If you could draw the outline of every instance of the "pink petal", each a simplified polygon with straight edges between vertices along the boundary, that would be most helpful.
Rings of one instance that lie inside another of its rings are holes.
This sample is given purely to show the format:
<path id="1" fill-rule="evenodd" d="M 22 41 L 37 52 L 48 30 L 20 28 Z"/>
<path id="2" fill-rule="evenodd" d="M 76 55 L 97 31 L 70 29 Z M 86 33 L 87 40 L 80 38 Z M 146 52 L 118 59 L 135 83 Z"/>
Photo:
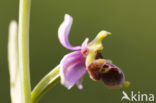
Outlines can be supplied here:
<path id="1" fill-rule="evenodd" d="M 88 44 L 88 40 L 90 39 L 86 38 L 82 44 L 81 47 L 81 51 L 83 55 L 86 55 L 88 52 L 87 46 Z"/>
<path id="2" fill-rule="evenodd" d="M 60 69 L 61 83 L 67 87 L 69 89 L 71 89 L 75 84 L 79 82 L 86 72 L 85 62 L 85 58 L 83 56 L 80 51 L 77 51 L 70 53 L 64 56 L 62 60 L 61 61 L 60 65 Z"/>
<path id="3" fill-rule="evenodd" d="M 89 39 L 87 38 L 83 41 L 82 46 L 81 50 L 82 49 L 88 48 L 87 47 Z"/>
<path id="4" fill-rule="evenodd" d="M 77 84 L 78 89 L 82 90 L 83 88 L 82 82 L 82 78 L 78 80 L 76 84 Z"/>
<path id="5" fill-rule="evenodd" d="M 72 24 L 73 19 L 72 18 L 70 15 L 66 14 L 65 14 L 63 23 L 61 24 L 58 30 L 58 37 L 61 44 L 66 48 L 72 50 L 80 50 L 81 48 L 81 46 L 73 46 L 75 47 L 71 46 L 71 44 L 69 42 L 68 38 L 69 34 Z"/>

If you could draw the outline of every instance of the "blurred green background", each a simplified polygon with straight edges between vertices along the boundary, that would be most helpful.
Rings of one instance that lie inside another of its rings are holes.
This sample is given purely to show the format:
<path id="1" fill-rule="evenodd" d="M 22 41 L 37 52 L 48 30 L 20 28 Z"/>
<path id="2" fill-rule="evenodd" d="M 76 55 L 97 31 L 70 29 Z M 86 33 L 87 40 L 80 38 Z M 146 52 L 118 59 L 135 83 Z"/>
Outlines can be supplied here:
<path id="1" fill-rule="evenodd" d="M 70 35 L 70 42 L 74 45 L 80 45 L 85 38 L 89 37 L 91 41 L 96 35 L 99 32 L 104 29 L 105 30 L 112 32 L 112 35 L 103 40 L 104 48 L 103 53 L 104 57 L 113 61 L 113 63 L 120 67 L 124 72 L 127 80 L 131 82 L 131 87 L 124 89 L 111 90 L 104 87 L 102 82 L 95 82 L 90 79 L 87 74 L 84 79 L 83 83 L 84 89 L 80 91 L 75 87 L 70 90 L 70 91 L 61 85 L 58 85 L 47 93 L 41 100 L 39 103 L 87 103 L 120 103 L 121 98 L 123 90 L 129 94 L 131 91 L 145 93 L 152 93 L 156 95 L 156 27 L 156 0 L 43 0 L 32 0 L 31 16 L 30 31 L 30 56 L 31 78 L 31 82 L 32 88 L 37 84 L 40 79 L 54 67 L 58 64 L 61 59 L 65 54 L 70 52 L 70 51 L 62 47 L 59 42 L 57 36 L 57 31 L 60 24 L 63 20 L 65 12 L 73 16 L 74 20 Z M 18 0 L 1 0 L 0 3 L 0 82 L 1 80 L 0 89 L 0 99 L 1 103 L 10 103 L 9 86 L 9 77 L 7 59 L 7 50 L 8 28 L 9 22 L 13 19 L 18 20 Z"/>

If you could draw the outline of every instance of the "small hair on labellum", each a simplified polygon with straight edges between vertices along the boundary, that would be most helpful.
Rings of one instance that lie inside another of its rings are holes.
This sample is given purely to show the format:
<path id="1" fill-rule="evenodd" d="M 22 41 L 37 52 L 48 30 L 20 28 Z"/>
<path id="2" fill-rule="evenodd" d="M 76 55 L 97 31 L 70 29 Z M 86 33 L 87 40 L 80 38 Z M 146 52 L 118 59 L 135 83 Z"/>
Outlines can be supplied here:
<path id="1" fill-rule="evenodd" d="M 104 59 L 97 59 L 95 60 L 91 63 L 90 64 L 88 67 L 88 71 L 91 78 L 92 79 L 96 81 L 102 80 L 103 82 L 106 86 L 111 88 L 118 87 L 122 86 L 124 84 L 125 80 L 123 72 L 116 66 Z"/>

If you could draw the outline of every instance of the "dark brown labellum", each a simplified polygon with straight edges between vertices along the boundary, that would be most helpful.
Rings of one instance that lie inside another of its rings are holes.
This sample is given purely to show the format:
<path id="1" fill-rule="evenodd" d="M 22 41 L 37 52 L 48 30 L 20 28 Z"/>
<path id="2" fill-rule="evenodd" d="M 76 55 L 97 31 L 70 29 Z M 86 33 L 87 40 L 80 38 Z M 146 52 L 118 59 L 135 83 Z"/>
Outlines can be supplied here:
<path id="1" fill-rule="evenodd" d="M 103 59 L 98 59 L 94 61 L 88 66 L 88 71 L 90 75 L 90 76 L 93 80 L 97 81 L 101 79 L 101 75 L 100 70 L 102 68 L 106 61 Z"/>
<path id="2" fill-rule="evenodd" d="M 116 66 L 110 63 L 109 63 L 104 59 L 97 59 L 91 63 L 88 67 L 88 71 L 91 78 L 92 79 L 96 81 L 102 80 L 106 86 L 111 87 L 116 87 L 122 85 L 124 82 L 124 75 L 122 71 Z"/>
<path id="3" fill-rule="evenodd" d="M 122 71 L 116 66 L 110 63 L 105 63 L 103 67 L 103 69 L 106 71 L 102 72 L 101 71 L 101 76 L 102 80 L 104 83 L 106 85 L 111 87 L 118 86 L 122 85 L 124 82 L 124 75 Z"/>

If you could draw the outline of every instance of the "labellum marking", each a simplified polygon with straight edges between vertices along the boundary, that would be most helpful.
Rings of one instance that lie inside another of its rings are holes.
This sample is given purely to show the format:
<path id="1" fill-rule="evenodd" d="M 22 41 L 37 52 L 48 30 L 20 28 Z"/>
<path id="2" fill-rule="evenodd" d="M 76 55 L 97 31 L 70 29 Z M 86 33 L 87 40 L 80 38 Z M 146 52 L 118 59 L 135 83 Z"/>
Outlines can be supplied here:
<path id="1" fill-rule="evenodd" d="M 104 64 L 109 66 L 109 70 L 108 71 L 101 74 L 102 80 L 104 83 L 106 85 L 111 87 L 118 86 L 122 85 L 124 82 L 124 75 L 120 69 L 114 65 L 113 65 L 109 63 Z"/>
<path id="2" fill-rule="evenodd" d="M 98 81 L 101 79 L 101 75 L 100 70 L 103 66 L 103 63 L 104 65 L 106 61 L 103 59 L 98 59 L 94 61 L 88 66 L 88 71 L 90 75 L 90 76 L 93 80 Z"/>
<path id="3" fill-rule="evenodd" d="M 123 72 L 120 70 L 121 69 L 111 63 L 111 61 L 103 59 L 103 57 L 99 51 L 98 51 L 96 56 L 96 60 L 93 61 L 93 62 L 89 64 L 88 69 L 89 74 L 91 78 L 92 79 L 96 81 L 102 80 L 104 84 L 108 87 L 112 88 L 117 87 L 122 87 L 120 86 L 124 85 L 125 80 Z"/>

